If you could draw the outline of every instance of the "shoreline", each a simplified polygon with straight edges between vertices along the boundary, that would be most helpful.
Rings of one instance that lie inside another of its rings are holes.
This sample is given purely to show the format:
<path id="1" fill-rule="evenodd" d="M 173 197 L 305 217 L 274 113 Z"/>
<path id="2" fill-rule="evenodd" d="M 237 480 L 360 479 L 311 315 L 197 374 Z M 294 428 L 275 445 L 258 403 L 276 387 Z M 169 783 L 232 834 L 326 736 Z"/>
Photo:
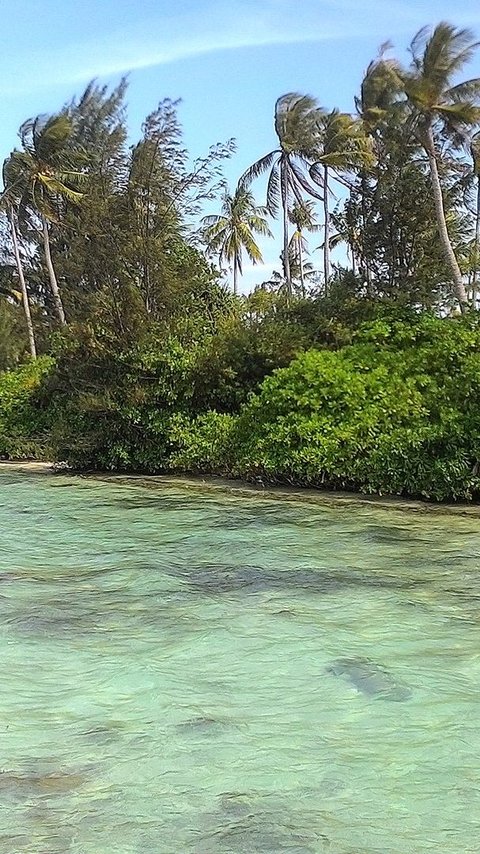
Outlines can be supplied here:
<path id="1" fill-rule="evenodd" d="M 450 515 L 480 518 L 480 504 L 453 503 L 443 504 L 395 496 L 383 496 L 341 491 L 332 491 L 271 484 L 264 486 L 218 476 L 186 475 L 176 474 L 152 475 L 129 473 L 103 472 L 83 472 L 73 471 L 66 468 L 56 468 L 54 463 L 34 461 L 0 461 L 0 471 L 22 471 L 45 475 L 78 477 L 129 484 L 136 484 L 148 488 L 174 486 L 189 489 L 213 492 L 228 493 L 242 497 L 256 496 L 266 498 L 301 501 L 333 506 L 343 505 L 362 508 L 369 507 L 387 510 L 398 510 L 423 514 Z"/>

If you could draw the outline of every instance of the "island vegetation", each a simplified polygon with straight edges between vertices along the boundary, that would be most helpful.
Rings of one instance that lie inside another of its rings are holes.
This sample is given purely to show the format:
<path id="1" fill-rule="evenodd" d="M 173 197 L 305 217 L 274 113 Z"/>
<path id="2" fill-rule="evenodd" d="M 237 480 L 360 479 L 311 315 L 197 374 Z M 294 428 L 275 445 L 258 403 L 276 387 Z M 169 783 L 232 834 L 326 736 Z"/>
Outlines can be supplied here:
<path id="1" fill-rule="evenodd" d="M 4 164 L 0 219 L 0 457 L 50 459 L 84 470 L 220 474 L 255 481 L 453 500 L 477 499 L 480 489 L 480 79 L 468 79 L 468 65 L 477 47 L 472 33 L 443 22 L 414 36 L 406 66 L 385 47 L 367 68 L 350 113 L 325 108 L 314 97 L 300 93 L 284 93 L 275 104 L 272 148 L 245 172 L 234 189 L 225 186 L 221 169 L 236 147 L 231 139 L 193 160 L 183 145 L 178 103 L 164 99 L 145 120 L 139 141 L 128 143 L 125 79 L 113 91 L 94 82 L 56 114 L 27 120 L 20 129 L 18 144 Z M 271 237 L 279 220 L 279 270 L 247 295 L 239 294 L 243 261 L 262 262 L 260 242 Z"/>

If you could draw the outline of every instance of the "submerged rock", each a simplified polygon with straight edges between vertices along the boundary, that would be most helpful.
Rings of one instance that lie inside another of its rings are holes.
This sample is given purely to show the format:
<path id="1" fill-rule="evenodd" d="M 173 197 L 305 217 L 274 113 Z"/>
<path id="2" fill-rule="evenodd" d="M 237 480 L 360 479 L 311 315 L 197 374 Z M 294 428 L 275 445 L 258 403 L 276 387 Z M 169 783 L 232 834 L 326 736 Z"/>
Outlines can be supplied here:
<path id="1" fill-rule="evenodd" d="M 412 691 L 408 686 L 395 680 L 393 676 L 385 669 L 379 665 L 367 659 L 361 658 L 341 658 L 336 660 L 327 668 L 327 672 L 337 676 L 345 677 L 360 693 L 371 698 L 379 697 L 392 701 L 406 701 L 412 697 Z"/>

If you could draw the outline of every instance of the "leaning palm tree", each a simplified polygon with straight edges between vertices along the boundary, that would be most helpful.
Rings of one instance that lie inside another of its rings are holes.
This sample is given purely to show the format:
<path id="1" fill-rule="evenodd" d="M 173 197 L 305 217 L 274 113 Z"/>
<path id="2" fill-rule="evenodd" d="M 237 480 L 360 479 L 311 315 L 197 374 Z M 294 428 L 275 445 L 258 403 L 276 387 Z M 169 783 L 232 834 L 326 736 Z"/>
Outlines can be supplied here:
<path id="1" fill-rule="evenodd" d="M 437 226 L 446 261 L 450 269 L 457 297 L 462 311 L 467 307 L 467 295 L 458 261 L 453 248 L 448 229 L 439 170 L 441 155 L 438 143 L 439 133 L 454 141 L 465 140 L 471 130 L 480 120 L 480 77 L 459 83 L 455 82 L 464 67 L 473 56 L 477 45 L 470 30 L 457 28 L 442 21 L 429 37 L 428 29 L 419 30 L 410 47 L 412 58 L 410 69 L 402 74 L 404 90 L 414 118 L 417 136 L 428 158 Z"/>
<path id="2" fill-rule="evenodd" d="M 278 99 L 275 106 L 274 121 L 275 129 L 278 139 L 278 146 L 247 169 L 239 181 L 242 186 L 246 186 L 265 172 L 269 171 L 267 190 L 266 206 L 270 214 L 274 217 L 278 216 L 281 207 L 283 218 L 283 251 L 282 256 L 287 290 L 291 284 L 288 247 L 289 241 L 288 211 L 292 200 L 302 203 L 304 193 L 320 200 L 322 197 L 309 178 L 308 169 L 315 162 L 317 127 L 317 120 L 321 109 L 314 98 L 296 93 L 288 93 Z"/>
<path id="3" fill-rule="evenodd" d="M 32 219 L 40 222 L 46 264 L 56 312 L 61 324 L 66 324 L 63 304 L 51 255 L 50 242 L 50 223 L 59 221 L 61 201 L 66 201 L 76 204 L 81 200 L 82 194 L 73 188 L 72 184 L 82 178 L 82 174 L 72 168 L 69 146 L 72 130 L 71 120 L 66 113 L 50 117 L 39 117 L 29 120 L 22 125 L 19 132 L 23 150 L 14 150 L 4 164 L 4 178 L 5 186 L 10 198 L 15 200 L 19 222 L 25 227 Z"/>
<path id="4" fill-rule="evenodd" d="M 238 185 L 232 196 L 227 190 L 223 195 L 221 214 L 204 217 L 202 221 L 204 235 L 209 251 L 218 255 L 220 264 L 225 261 L 233 266 L 233 288 L 234 294 L 238 294 L 238 276 L 242 274 L 242 255 L 244 250 L 254 265 L 263 261 L 261 252 L 255 240 L 254 234 L 271 237 L 272 235 L 265 218 L 268 213 L 267 208 L 255 205 L 255 200 L 252 193 L 244 186 Z"/>
<path id="5" fill-rule="evenodd" d="M 326 289 L 330 278 L 330 221 L 329 198 L 331 192 L 330 185 L 330 177 L 332 173 L 334 179 L 347 187 L 352 186 L 344 178 L 345 174 L 350 173 L 373 164 L 372 148 L 369 137 L 365 133 L 362 123 L 351 115 L 335 109 L 329 113 L 320 116 L 318 122 L 318 152 L 315 164 L 310 169 L 311 178 L 322 186 L 323 192 L 324 220 L 324 280 Z"/>
<path id="6" fill-rule="evenodd" d="M 14 199 L 6 187 L 5 174 L 5 165 L 4 163 L 3 175 L 5 188 L 0 200 L 1 207 L 6 211 L 9 223 L 16 268 L 19 282 L 23 307 L 26 323 L 29 342 L 30 353 L 33 359 L 37 356 L 34 328 L 31 313 L 29 297 L 24 272 L 19 246 L 18 233 Z"/>

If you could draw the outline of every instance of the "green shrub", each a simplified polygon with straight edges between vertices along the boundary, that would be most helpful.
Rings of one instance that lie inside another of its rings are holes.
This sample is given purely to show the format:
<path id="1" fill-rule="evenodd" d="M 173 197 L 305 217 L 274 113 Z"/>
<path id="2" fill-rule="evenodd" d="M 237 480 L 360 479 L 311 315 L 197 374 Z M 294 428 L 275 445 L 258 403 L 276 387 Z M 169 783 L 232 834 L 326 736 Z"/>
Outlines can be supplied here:
<path id="1" fill-rule="evenodd" d="M 182 415 L 172 419 L 170 433 L 171 444 L 177 448 L 170 456 L 170 466 L 172 470 L 197 474 L 201 473 L 212 474 L 228 475 L 232 472 L 234 449 L 232 445 L 232 429 L 236 419 L 232 416 L 211 411 L 192 419 Z"/>
<path id="2" fill-rule="evenodd" d="M 115 352 L 98 340 L 64 342 L 55 362 L 45 358 L 0 375 L 0 454 L 4 456 L 45 458 L 51 454 L 77 468 L 125 471 L 208 473 L 317 487 L 419 496 L 442 500 L 477 498 L 480 494 L 480 322 L 476 315 L 458 319 L 441 319 L 424 315 L 399 321 L 383 316 L 352 330 L 351 342 L 337 349 L 307 350 L 265 378 L 256 396 L 245 391 L 238 362 L 230 360 L 224 373 L 221 358 L 216 361 L 218 372 L 212 371 L 213 339 L 207 338 L 205 369 L 211 389 L 203 398 L 195 393 L 202 344 L 166 336 L 155 342 L 151 336 L 136 345 Z M 246 399 L 242 406 L 236 394 L 233 412 L 214 411 L 211 396 L 226 400 L 238 385 Z M 244 345 L 236 338 L 234 347 L 241 356 Z"/>
<path id="3" fill-rule="evenodd" d="M 247 406 L 236 423 L 233 440 L 238 453 L 233 471 L 240 476 L 305 485 L 355 489 L 371 492 L 415 495 L 443 500 L 451 498 L 469 499 L 479 492 L 480 428 L 480 333 L 477 320 L 455 321 L 424 317 L 414 325 L 379 321 L 361 330 L 355 343 L 336 352 L 310 350 L 264 381 L 260 393 Z"/>
<path id="4" fill-rule="evenodd" d="M 45 409 L 38 404 L 37 395 L 43 381 L 51 371 L 54 363 L 50 357 L 43 356 L 35 361 L 29 361 L 17 369 L 0 373 L 0 457 L 7 459 L 47 459 L 50 455 L 50 440 L 53 412 Z"/>

